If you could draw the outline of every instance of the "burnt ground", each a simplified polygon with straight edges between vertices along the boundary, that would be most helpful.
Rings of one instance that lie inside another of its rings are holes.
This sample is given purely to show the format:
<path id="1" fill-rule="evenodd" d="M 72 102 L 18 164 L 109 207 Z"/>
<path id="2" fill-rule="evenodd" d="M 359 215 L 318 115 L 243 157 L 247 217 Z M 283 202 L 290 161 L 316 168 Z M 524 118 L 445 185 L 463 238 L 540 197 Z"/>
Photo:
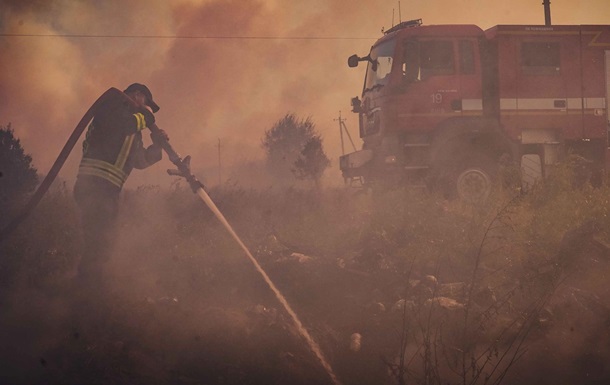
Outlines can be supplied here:
<path id="1" fill-rule="evenodd" d="M 236 199 L 217 200 L 246 243 L 321 348 L 340 381 L 345 384 L 600 384 L 610 383 L 610 286 L 605 282 L 610 273 L 610 254 L 598 227 L 591 229 L 578 225 L 558 238 L 554 248 L 514 236 L 497 238 L 513 247 L 492 262 L 487 256 L 475 271 L 478 249 L 458 247 L 456 241 L 440 242 L 427 223 L 417 223 L 418 231 L 401 232 L 406 225 L 370 230 L 375 216 L 349 217 L 349 226 L 343 228 L 336 214 L 311 217 L 311 207 L 293 212 L 276 200 L 246 195 L 259 209 L 241 203 L 245 195 L 242 191 Z M 328 384 L 332 383 L 265 282 L 225 231 L 207 214 L 199 214 L 181 198 L 165 209 L 176 213 L 174 219 L 161 222 L 147 214 L 135 220 L 127 215 L 122 220 L 122 230 L 140 229 L 134 236 L 122 236 L 107 273 L 105 289 L 81 291 L 72 286 L 75 264 L 74 227 L 61 225 L 35 243 L 19 241 L 27 232 L 50 228 L 34 220 L 7 251 L 18 253 L 27 249 L 25 263 L 2 292 L 0 322 L 0 384 Z M 545 258 L 520 258 L 518 263 L 498 264 L 509 256 L 538 255 Z M 298 227 L 276 220 L 286 216 L 298 217 Z M 447 229 L 438 225 L 443 240 L 452 239 Z M 439 205 L 437 214 L 455 210 Z M 138 213 L 144 206 L 135 206 L 127 214 Z M 355 222 L 360 232 L 357 237 L 349 238 L 354 231 Z M 423 245 L 418 243 L 420 232 L 426 232 Z"/>
<path id="2" fill-rule="evenodd" d="M 323 384 L 332 383 L 269 288 L 244 257 L 227 264 L 220 262 L 205 272 L 193 272 L 198 282 L 191 282 L 188 293 L 175 288 L 170 292 L 159 289 L 161 282 L 151 284 L 158 289 L 144 293 L 141 287 L 134 291 L 129 282 L 115 282 L 115 293 L 101 292 L 102 298 L 77 300 L 69 289 L 52 293 L 35 290 L 20 293 L 5 302 L 3 324 L 5 347 L 1 356 L 3 362 L 11 364 L 3 369 L 2 383 L 21 384 L 107 384 Z M 347 271 L 337 266 L 319 262 L 318 258 L 286 255 L 275 261 L 268 255 L 263 266 L 284 295 L 312 336 L 319 344 L 343 383 L 376 383 L 387 374 L 380 354 L 392 352 L 393 333 L 383 336 L 381 315 L 383 310 L 368 308 L 375 298 L 375 286 L 365 282 L 367 275 Z M 350 335 L 357 332 L 363 335 L 362 349 L 357 352 L 350 350 Z M 209 276 L 208 282 L 200 281 L 199 273 Z M 173 261 L 190 269 L 187 261 Z M 375 350 L 387 343 L 387 349 Z"/>

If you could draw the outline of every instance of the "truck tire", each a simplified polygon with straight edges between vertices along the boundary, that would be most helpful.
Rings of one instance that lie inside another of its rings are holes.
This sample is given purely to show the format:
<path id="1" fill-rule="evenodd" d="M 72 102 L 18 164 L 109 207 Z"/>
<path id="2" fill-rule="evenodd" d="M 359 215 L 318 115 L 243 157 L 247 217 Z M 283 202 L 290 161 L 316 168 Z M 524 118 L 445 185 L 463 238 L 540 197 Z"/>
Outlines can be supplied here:
<path id="1" fill-rule="evenodd" d="M 489 197 L 493 189 L 496 180 L 497 166 L 496 162 L 490 158 L 485 156 L 478 156 L 476 157 L 468 158 L 456 164 L 451 175 L 450 181 L 451 185 L 449 190 L 452 197 L 457 198 L 467 203 L 475 205 L 484 203 Z"/>

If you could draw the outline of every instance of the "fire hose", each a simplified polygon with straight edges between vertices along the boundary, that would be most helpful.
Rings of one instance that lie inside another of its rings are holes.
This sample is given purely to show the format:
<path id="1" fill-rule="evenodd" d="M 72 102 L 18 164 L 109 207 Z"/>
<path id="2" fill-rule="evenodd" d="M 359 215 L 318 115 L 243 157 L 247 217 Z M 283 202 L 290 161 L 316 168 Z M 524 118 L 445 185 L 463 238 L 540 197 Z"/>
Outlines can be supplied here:
<path id="1" fill-rule="evenodd" d="M 97 109 L 109 96 L 118 92 L 124 94 L 116 88 L 110 88 L 99 97 L 92 105 L 84 115 L 65 144 L 59 155 L 48 173 L 44 179 L 30 199 L 26 204 L 10 222 L 0 232 L 0 242 L 4 241 L 35 208 L 48 190 L 50 186 L 55 179 L 82 133 L 93 118 Z"/>
<path id="2" fill-rule="evenodd" d="M 182 158 L 162 136 L 158 135 L 160 139 L 159 144 L 167 155 L 169 159 L 177 168 L 168 170 L 168 175 L 180 176 L 186 179 L 194 193 L 198 195 L 219 220 L 242 249 L 255 268 L 259 272 L 282 306 L 289 315 L 301 336 L 305 341 L 335 385 L 341 384 L 319 346 L 306 329 L 285 298 L 234 230 L 205 190 L 203 185 L 192 173 L 190 167 L 191 156 Z M 135 102 L 125 94 L 116 88 L 110 88 L 96 100 L 82 118 L 69 138 L 49 172 L 30 200 L 21 211 L 0 233 L 0 242 L 14 230 L 24 220 L 40 201 L 56 177 L 83 131 L 94 116 L 99 106 L 111 95 L 120 95 L 128 103 L 135 107 Z M 148 128 L 154 134 L 158 134 L 161 129 L 155 124 L 150 124 Z"/>

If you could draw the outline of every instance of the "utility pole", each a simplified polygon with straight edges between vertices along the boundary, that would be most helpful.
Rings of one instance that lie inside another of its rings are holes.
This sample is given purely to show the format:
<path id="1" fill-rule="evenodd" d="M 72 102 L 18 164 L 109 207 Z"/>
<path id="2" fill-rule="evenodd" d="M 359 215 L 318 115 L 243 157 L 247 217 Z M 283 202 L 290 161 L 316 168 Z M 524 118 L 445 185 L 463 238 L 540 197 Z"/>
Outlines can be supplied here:
<path id="1" fill-rule="evenodd" d="M 355 145 L 347 128 L 345 124 L 346 119 L 343 119 L 341 115 L 341 111 L 339 111 L 339 118 L 337 119 L 333 119 L 334 121 L 338 121 L 339 123 L 340 134 L 341 142 L 342 155 L 345 155 L 344 143 L 343 132 L 346 134 L 352 146 L 354 151 L 357 151 Z"/>
<path id="2" fill-rule="evenodd" d="M 218 179 L 219 187 L 222 183 L 221 172 L 221 142 L 219 137 L 218 140 Z"/>
<path id="3" fill-rule="evenodd" d="M 334 121 L 338 121 L 339 123 L 340 134 L 341 144 L 342 155 L 345 155 L 344 143 L 343 134 L 343 122 L 345 121 L 341 116 L 341 111 L 339 111 L 339 118 L 337 119 L 333 119 Z"/>

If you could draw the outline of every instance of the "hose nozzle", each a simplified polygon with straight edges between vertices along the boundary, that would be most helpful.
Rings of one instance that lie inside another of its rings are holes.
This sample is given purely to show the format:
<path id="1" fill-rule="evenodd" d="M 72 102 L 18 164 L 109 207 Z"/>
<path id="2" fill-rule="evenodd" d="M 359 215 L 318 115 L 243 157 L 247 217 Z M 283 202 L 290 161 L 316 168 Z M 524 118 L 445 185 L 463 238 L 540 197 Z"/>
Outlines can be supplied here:
<path id="1" fill-rule="evenodd" d="M 190 186 L 192 190 L 196 193 L 199 188 L 204 189 L 204 185 L 191 173 L 190 166 L 191 157 L 192 156 L 188 155 L 183 159 L 178 158 L 171 161 L 177 166 L 177 169 L 168 169 L 167 173 L 172 176 L 179 176 L 184 178 L 188 181 Z"/>

